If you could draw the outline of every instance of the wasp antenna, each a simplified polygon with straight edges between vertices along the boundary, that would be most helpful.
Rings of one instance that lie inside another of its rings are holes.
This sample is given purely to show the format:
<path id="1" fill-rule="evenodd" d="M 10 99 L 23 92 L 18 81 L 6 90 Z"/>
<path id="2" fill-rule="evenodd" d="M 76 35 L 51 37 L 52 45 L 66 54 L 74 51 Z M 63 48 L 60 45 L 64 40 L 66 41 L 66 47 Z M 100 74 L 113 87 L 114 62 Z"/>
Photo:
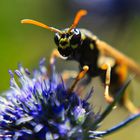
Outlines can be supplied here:
<path id="1" fill-rule="evenodd" d="M 79 10 L 76 15 L 73 23 L 69 29 L 68 32 L 69 32 L 78 25 L 79 22 L 81 18 L 87 14 L 87 11 L 85 10 Z"/>
<path id="2" fill-rule="evenodd" d="M 24 19 L 20 21 L 22 22 L 20 23 L 27 24 L 31 24 L 42 27 L 43 28 L 50 30 L 50 31 L 62 34 L 62 32 L 60 30 L 53 27 L 49 27 L 49 26 L 37 21 L 29 19 Z"/>

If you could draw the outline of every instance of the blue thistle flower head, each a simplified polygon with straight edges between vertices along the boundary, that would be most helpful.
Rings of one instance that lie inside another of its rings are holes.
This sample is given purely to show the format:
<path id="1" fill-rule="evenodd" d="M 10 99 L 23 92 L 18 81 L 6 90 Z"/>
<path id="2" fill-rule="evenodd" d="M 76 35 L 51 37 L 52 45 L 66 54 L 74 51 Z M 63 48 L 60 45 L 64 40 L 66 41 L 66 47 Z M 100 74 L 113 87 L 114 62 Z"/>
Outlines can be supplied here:
<path id="1" fill-rule="evenodd" d="M 97 116 L 93 113 L 89 104 L 87 101 L 88 98 L 84 100 L 80 99 L 80 97 L 74 93 L 69 93 L 64 84 L 60 76 L 54 72 L 54 66 L 52 67 L 53 71 L 51 71 L 50 77 L 45 66 L 44 65 L 44 61 L 41 61 L 39 70 L 35 70 L 31 79 L 29 75 L 29 72 L 20 65 L 18 70 L 15 70 L 15 73 L 18 77 L 18 85 L 17 83 L 12 72 L 13 71 L 9 71 L 11 78 L 10 82 L 11 90 L 6 94 L 6 98 L 0 97 L 0 104 L 0 136 L 4 139 L 27 140 L 32 139 L 37 140 L 66 139 L 64 140 L 71 139 L 84 139 L 87 130 L 85 129 L 88 125 L 93 123 Z"/>
<path id="2" fill-rule="evenodd" d="M 55 67 L 53 64 L 50 71 L 47 70 L 44 64 L 44 60 L 40 61 L 39 70 L 34 70 L 32 76 L 27 69 L 24 69 L 20 64 L 18 70 L 15 70 L 15 73 L 18 78 L 17 83 L 15 79 L 13 73 L 10 69 L 9 72 L 11 77 L 10 82 L 11 91 L 10 89 L 6 94 L 6 97 L 0 97 L 0 139 L 5 140 L 59 140 L 89 140 L 97 138 L 113 132 L 120 128 L 129 122 L 139 117 L 139 114 L 135 115 L 116 126 L 106 131 L 96 131 L 100 123 L 107 115 L 111 111 L 113 107 L 116 102 L 116 100 L 110 105 L 107 108 L 103 113 L 99 114 L 94 113 L 92 108 L 88 101 L 91 95 L 92 91 L 82 100 L 75 92 L 69 93 L 63 82 L 62 78 L 55 71 Z M 120 93 L 118 97 L 120 99 Z"/>

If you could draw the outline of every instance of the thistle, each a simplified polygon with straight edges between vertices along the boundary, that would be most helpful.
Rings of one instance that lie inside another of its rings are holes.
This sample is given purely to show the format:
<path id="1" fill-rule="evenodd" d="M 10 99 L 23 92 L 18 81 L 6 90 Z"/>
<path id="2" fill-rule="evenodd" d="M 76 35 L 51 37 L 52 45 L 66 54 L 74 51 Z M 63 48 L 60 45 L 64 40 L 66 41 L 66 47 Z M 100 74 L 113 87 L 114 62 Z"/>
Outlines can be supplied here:
<path id="1" fill-rule="evenodd" d="M 114 101 L 101 113 L 95 113 L 91 105 L 88 100 L 92 95 L 93 90 L 91 90 L 83 99 L 79 97 L 77 93 L 73 91 L 74 85 L 78 82 L 77 78 L 71 89 L 67 88 L 60 75 L 55 72 L 55 66 L 51 64 L 50 71 L 47 71 L 43 58 L 39 65 L 39 69 L 30 74 L 28 70 L 19 65 L 18 70 L 15 70 L 15 74 L 18 78 L 18 81 L 16 82 L 14 74 L 11 70 L 9 72 L 11 77 L 10 81 L 10 85 L 11 89 L 5 94 L 5 97 L 0 97 L 0 140 L 63 140 L 90 140 L 102 137 L 106 135 L 114 132 L 126 125 L 140 116 L 140 114 L 133 115 L 116 126 L 104 131 L 100 131 L 96 130 L 100 127 L 100 124 L 104 119 L 111 111 L 115 105 L 121 98 L 127 85 L 131 82 L 129 80 L 124 87 L 118 93 Z M 84 70 L 78 76 L 84 73 Z"/>

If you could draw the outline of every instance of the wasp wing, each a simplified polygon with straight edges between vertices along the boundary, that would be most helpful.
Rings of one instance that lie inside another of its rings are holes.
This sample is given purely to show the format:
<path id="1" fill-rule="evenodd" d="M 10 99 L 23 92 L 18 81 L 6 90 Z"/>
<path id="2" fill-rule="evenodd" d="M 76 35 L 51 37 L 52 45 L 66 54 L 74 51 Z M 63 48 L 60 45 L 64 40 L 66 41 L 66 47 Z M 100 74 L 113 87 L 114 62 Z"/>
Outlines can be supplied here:
<path id="1" fill-rule="evenodd" d="M 138 64 L 133 60 L 122 53 L 116 49 L 112 47 L 112 46 L 101 40 L 96 37 L 98 36 L 96 36 L 89 31 L 85 29 L 80 29 L 80 31 L 84 33 L 87 36 L 93 40 L 94 40 L 97 46 L 97 47 L 100 51 L 102 53 L 107 56 L 109 56 L 115 59 L 118 64 L 122 64 L 126 65 L 129 70 L 139 76 L 140 76 L 140 65 Z"/>
<path id="2" fill-rule="evenodd" d="M 125 64 L 131 72 L 135 73 L 136 75 L 140 76 L 140 65 L 139 65 L 133 60 L 122 53 L 111 46 L 105 42 L 101 40 L 98 40 L 97 38 L 96 42 L 97 48 L 105 55 L 110 56 L 114 58 L 118 64 Z"/>

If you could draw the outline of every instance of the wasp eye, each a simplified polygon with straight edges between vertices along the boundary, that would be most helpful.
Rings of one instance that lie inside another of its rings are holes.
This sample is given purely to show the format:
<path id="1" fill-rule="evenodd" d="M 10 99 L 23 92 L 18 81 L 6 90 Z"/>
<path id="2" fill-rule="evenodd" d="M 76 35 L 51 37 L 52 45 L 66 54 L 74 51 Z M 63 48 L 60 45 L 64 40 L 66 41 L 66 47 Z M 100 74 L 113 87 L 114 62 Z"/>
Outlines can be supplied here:
<path id="1" fill-rule="evenodd" d="M 70 44 L 73 45 L 79 44 L 81 41 L 81 34 L 79 30 L 78 29 L 74 29 L 73 33 L 74 33 L 70 41 Z"/>
<path id="2" fill-rule="evenodd" d="M 77 29 L 74 29 L 74 33 L 77 35 L 81 32 Z"/>
<path id="3" fill-rule="evenodd" d="M 55 34 L 54 39 L 55 42 L 58 47 L 59 45 L 59 40 L 60 38 L 58 34 Z"/>

